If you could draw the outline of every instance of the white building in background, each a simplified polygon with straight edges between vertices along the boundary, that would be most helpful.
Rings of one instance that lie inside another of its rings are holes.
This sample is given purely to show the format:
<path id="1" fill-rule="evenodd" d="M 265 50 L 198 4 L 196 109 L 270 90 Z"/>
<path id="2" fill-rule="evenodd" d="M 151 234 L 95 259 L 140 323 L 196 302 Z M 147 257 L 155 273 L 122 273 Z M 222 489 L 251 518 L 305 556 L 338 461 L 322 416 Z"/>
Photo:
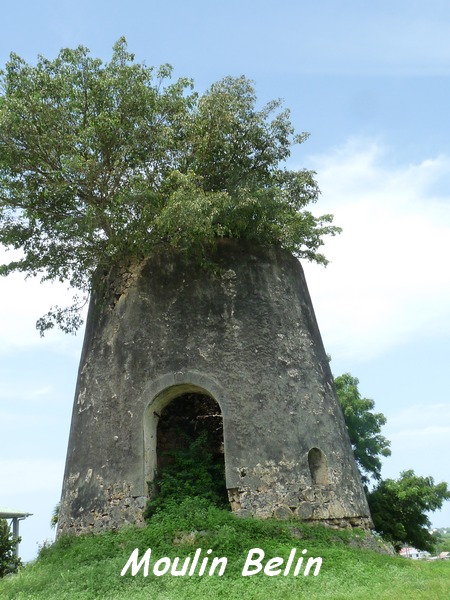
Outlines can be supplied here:
<path id="1" fill-rule="evenodd" d="M 15 555 L 19 557 L 19 522 L 32 515 L 32 513 L 9 509 L 0 509 L 0 519 L 5 519 L 10 521 L 9 525 L 13 533 L 13 537 L 17 540 L 15 550 Z"/>
<path id="2" fill-rule="evenodd" d="M 412 547 L 405 547 L 401 549 L 399 554 L 404 557 L 416 560 L 420 559 L 424 559 L 430 557 L 430 553 L 426 551 L 422 550 L 418 550 Z"/>

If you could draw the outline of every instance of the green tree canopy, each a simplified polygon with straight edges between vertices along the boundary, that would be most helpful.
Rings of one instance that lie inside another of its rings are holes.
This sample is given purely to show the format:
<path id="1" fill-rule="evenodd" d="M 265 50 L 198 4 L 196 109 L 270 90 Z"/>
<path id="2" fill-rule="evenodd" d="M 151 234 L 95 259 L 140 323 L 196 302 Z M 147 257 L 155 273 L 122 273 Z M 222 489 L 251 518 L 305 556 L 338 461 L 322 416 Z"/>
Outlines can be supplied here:
<path id="1" fill-rule="evenodd" d="M 391 453 L 389 448 L 390 442 L 381 433 L 381 428 L 386 422 L 386 417 L 381 413 L 373 413 L 375 405 L 373 400 L 362 398 L 358 388 L 359 380 L 348 373 L 335 378 L 336 391 L 342 408 L 355 458 L 360 471 L 363 483 L 367 484 L 372 477 L 376 480 L 381 480 L 381 463 L 380 456 L 388 457 Z"/>
<path id="2" fill-rule="evenodd" d="M 112 57 L 108 64 L 91 56 L 87 48 L 63 49 L 53 61 L 40 56 L 34 66 L 12 53 L 0 77 L 0 244 L 20 252 L 19 257 L 1 266 L 1 275 L 18 271 L 47 280 L 66 281 L 86 298 L 91 289 L 94 271 L 146 258 L 158 247 L 165 246 L 196 255 L 218 237 L 229 237 L 280 246 L 303 258 L 326 264 L 326 258 L 319 251 L 324 236 L 338 233 L 330 215 L 315 216 L 305 208 L 318 199 L 319 190 L 311 170 L 287 170 L 283 165 L 290 154 L 292 144 L 304 142 L 306 134 L 295 135 L 288 111 L 276 100 L 258 110 L 253 83 L 244 77 L 228 77 L 212 85 L 203 95 L 195 92 L 191 81 L 183 78 L 171 83 L 171 68 L 166 65 L 157 69 L 136 63 L 123 37 L 114 45 Z M 73 306 L 62 310 L 55 307 L 40 323 L 41 332 L 57 323 L 65 331 L 75 330 L 80 324 L 76 297 Z"/>
<path id="3" fill-rule="evenodd" d="M 431 524 L 426 513 L 440 509 L 445 500 L 450 500 L 450 490 L 445 482 L 435 484 L 432 477 L 423 477 L 415 475 L 414 470 L 408 470 L 401 473 L 398 480 L 387 479 L 380 482 L 375 489 L 368 494 L 368 500 L 375 529 L 399 549 L 405 544 L 409 544 L 419 549 L 432 551 L 436 542 L 429 530 Z"/>

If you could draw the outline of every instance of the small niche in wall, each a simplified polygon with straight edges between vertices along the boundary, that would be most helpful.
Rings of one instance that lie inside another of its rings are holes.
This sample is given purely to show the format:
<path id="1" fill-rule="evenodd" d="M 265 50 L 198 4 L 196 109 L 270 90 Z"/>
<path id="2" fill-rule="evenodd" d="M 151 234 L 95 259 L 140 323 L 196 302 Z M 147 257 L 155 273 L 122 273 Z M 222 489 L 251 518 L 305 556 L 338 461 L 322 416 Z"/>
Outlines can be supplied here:
<path id="1" fill-rule="evenodd" d="M 327 463 L 326 458 L 323 452 L 318 448 L 311 448 L 308 453 L 308 463 L 310 472 L 313 485 L 327 485 L 329 481 Z"/>

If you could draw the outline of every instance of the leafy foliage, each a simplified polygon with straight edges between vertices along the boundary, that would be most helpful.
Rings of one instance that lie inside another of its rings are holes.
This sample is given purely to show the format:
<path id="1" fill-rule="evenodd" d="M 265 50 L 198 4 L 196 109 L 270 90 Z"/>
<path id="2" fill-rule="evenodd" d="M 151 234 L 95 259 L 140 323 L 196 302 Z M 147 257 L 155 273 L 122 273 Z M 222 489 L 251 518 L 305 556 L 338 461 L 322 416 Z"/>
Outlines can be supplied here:
<path id="1" fill-rule="evenodd" d="M 423 477 L 415 475 L 414 470 L 408 470 L 401 473 L 400 478 L 396 480 L 388 479 L 381 481 L 375 489 L 368 494 L 369 505 L 376 530 L 393 543 L 398 550 L 403 544 L 409 544 L 419 549 L 432 551 L 435 545 L 435 540 L 429 530 L 431 524 L 426 513 L 440 509 L 445 500 L 450 500 L 450 490 L 445 482 L 435 484 L 432 477 Z"/>
<path id="2" fill-rule="evenodd" d="M 444 501 L 450 499 L 450 492 L 446 483 L 434 484 L 433 478 L 416 476 L 413 470 L 404 471 L 397 480 L 389 479 L 381 480 L 381 462 L 379 456 L 388 456 L 392 453 L 389 448 L 390 443 L 381 433 L 381 426 L 387 422 L 385 416 L 380 413 L 373 413 L 374 401 L 361 397 L 358 388 L 359 380 L 348 373 L 335 378 L 335 383 L 339 401 L 342 407 L 353 450 L 363 481 L 366 485 L 366 493 L 375 529 L 379 533 L 399 550 L 404 544 L 410 544 L 419 549 L 432 551 L 438 539 L 428 531 L 431 524 L 426 513 L 440 509 Z M 367 487 L 371 477 L 379 482 L 371 492 Z"/>
<path id="3" fill-rule="evenodd" d="M 60 503 L 58 502 L 54 507 L 53 509 L 51 518 L 50 523 L 50 528 L 55 529 L 58 523 L 60 508 Z"/>
<path id="4" fill-rule="evenodd" d="M 326 259 L 319 251 L 324 236 L 338 233 L 330 214 L 316 217 L 304 207 L 318 199 L 319 191 L 311 170 L 290 171 L 280 166 L 289 156 L 292 144 L 304 142 L 306 135 L 295 135 L 288 112 L 276 100 L 257 111 L 253 83 L 244 77 L 222 79 L 200 96 L 186 77 L 170 83 L 171 67 L 166 64 L 158 69 L 135 63 L 123 37 L 114 46 L 111 62 L 104 64 L 83 47 L 62 50 L 54 61 L 40 56 L 33 67 L 13 53 L 0 78 L 0 244 L 20 252 L 20 256 L 1 266 L 1 274 L 19 271 L 48 280 L 66 281 L 82 293 L 69 308 L 55 307 L 37 324 L 42 332 L 56 324 L 66 331 L 74 331 L 80 326 L 79 309 L 91 289 L 94 271 L 145 258 L 158 246 L 176 248 L 189 256 L 221 236 L 279 245 L 304 258 L 326 264 Z"/>
<path id="5" fill-rule="evenodd" d="M 372 476 L 375 480 L 381 480 L 381 463 L 380 456 L 390 456 L 391 452 L 389 448 L 390 442 L 381 433 L 381 428 L 386 422 L 386 417 L 381 413 L 373 413 L 375 404 L 373 400 L 362 398 L 358 389 L 359 380 L 348 373 L 335 378 L 336 389 L 339 401 L 343 410 L 345 420 L 356 461 L 360 470 L 363 483 L 367 484 Z"/>
<path id="6" fill-rule="evenodd" d="M 183 434 L 186 444 L 184 448 L 170 451 L 166 453 L 173 458 L 173 462 L 165 466 L 149 486 L 151 498 L 148 502 L 144 514 L 145 518 L 149 518 L 174 500 L 178 503 L 187 498 L 201 498 L 210 502 L 217 506 L 225 506 L 227 502 L 225 497 L 226 491 L 223 465 L 214 461 L 214 456 L 206 449 L 208 434 L 204 430 L 197 438 L 191 439 L 187 434 Z"/>
<path id="7" fill-rule="evenodd" d="M 5 519 L 0 519 L 0 578 L 1 578 L 8 574 L 16 572 L 21 563 L 20 559 L 15 554 L 15 550 L 17 541 L 21 541 L 15 539 Z"/>
<path id="8" fill-rule="evenodd" d="M 448 528 L 442 528 L 439 530 L 434 530 L 432 534 L 434 548 L 436 553 L 446 552 L 450 552 L 450 533 L 447 534 Z"/>

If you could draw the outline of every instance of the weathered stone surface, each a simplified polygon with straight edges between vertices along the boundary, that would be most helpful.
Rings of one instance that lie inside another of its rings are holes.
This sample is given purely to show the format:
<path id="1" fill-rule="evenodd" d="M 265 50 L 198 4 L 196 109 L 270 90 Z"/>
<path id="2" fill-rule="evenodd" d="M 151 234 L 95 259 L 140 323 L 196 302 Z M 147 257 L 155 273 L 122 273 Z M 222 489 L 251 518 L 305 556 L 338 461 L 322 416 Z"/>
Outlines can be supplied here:
<path id="1" fill-rule="evenodd" d="M 274 508 L 272 515 L 274 518 L 284 520 L 293 518 L 293 512 L 289 507 L 285 505 L 281 505 Z"/>
<path id="2" fill-rule="evenodd" d="M 314 511 L 313 507 L 310 502 L 304 501 L 298 505 L 298 506 L 295 511 L 295 515 L 302 520 L 308 520 L 312 518 L 313 516 Z"/>
<path id="3" fill-rule="evenodd" d="M 370 516 L 312 306 L 300 263 L 287 252 L 274 248 L 268 249 L 225 240 L 216 246 L 213 259 L 221 266 L 219 274 L 190 265 L 171 254 L 159 254 L 126 272 L 111 273 L 102 290 L 92 297 L 76 390 L 59 521 L 59 532 L 81 532 L 114 528 L 128 522 L 142 523 L 142 510 L 147 494 L 147 482 L 153 478 L 157 464 L 156 445 L 158 420 L 166 405 L 183 394 L 196 393 L 210 395 L 219 405 L 223 416 L 223 446 L 226 480 L 233 511 L 267 518 L 282 507 L 286 517 L 295 511 L 299 518 L 370 525 Z"/>

